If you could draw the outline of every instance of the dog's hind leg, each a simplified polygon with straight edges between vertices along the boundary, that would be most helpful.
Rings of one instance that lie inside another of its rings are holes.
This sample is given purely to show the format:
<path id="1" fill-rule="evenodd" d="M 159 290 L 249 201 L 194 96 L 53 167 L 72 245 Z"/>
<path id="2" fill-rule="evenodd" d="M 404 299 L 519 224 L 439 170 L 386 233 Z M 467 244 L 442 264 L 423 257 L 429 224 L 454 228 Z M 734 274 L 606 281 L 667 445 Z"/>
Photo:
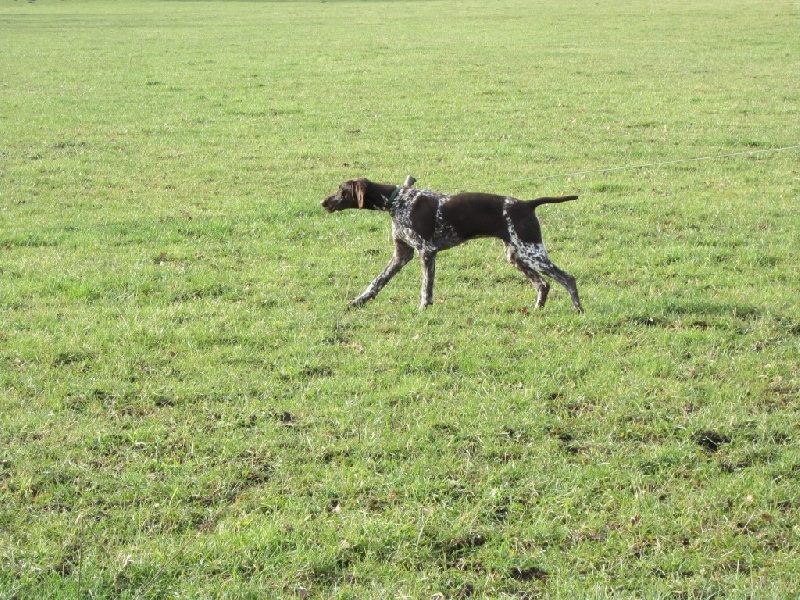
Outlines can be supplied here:
<path id="1" fill-rule="evenodd" d="M 538 273 L 531 267 L 519 258 L 519 254 L 514 246 L 506 243 L 505 247 L 506 255 L 510 263 L 523 273 L 537 289 L 537 293 L 536 308 L 543 308 L 546 302 L 550 287 L 549 283 L 540 277 Z"/>
<path id="2" fill-rule="evenodd" d="M 575 277 L 564 271 L 548 260 L 548 263 L 541 266 L 540 271 L 544 274 L 550 277 L 556 281 L 566 289 L 570 295 L 573 304 L 577 312 L 581 313 L 584 312 L 579 298 L 576 281 Z"/>
<path id="3" fill-rule="evenodd" d="M 545 250 L 543 244 L 522 244 L 518 247 L 512 247 L 514 259 L 513 263 L 531 279 L 540 291 L 537 300 L 537 307 L 543 307 L 550 287 L 544 288 L 537 283 L 536 276 L 529 273 L 540 273 L 553 279 L 568 291 L 576 311 L 584 312 L 579 297 L 575 277 L 556 266 L 550 259 Z M 546 285 L 539 276 L 540 281 Z"/>

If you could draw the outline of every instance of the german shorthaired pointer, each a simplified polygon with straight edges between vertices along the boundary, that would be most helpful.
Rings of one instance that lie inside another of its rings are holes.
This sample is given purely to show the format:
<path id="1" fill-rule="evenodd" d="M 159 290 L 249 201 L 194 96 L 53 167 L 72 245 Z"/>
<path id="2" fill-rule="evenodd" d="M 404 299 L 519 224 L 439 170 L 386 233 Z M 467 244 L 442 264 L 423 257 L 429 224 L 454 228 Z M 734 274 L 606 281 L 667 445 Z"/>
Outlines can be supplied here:
<path id="1" fill-rule="evenodd" d="M 333 212 L 353 208 L 388 211 L 392 218 L 392 227 L 395 246 L 394 255 L 382 273 L 376 277 L 362 294 L 349 303 L 356 307 L 374 298 L 393 276 L 412 259 L 415 249 L 419 252 L 423 267 L 422 289 L 420 309 L 433 303 L 433 286 L 436 254 L 474 238 L 483 237 L 495 237 L 504 241 L 507 259 L 529 278 L 538 291 L 536 307 L 540 308 L 545 305 L 550 286 L 539 274 L 547 275 L 566 288 L 577 311 L 583 312 L 579 298 L 575 278 L 552 263 L 545 250 L 535 209 L 538 205 L 575 200 L 577 196 L 547 197 L 526 201 L 509 197 L 479 193 L 463 193 L 450 196 L 412 187 L 375 183 L 363 178 L 347 181 L 332 195 L 320 203 L 326 211 Z"/>

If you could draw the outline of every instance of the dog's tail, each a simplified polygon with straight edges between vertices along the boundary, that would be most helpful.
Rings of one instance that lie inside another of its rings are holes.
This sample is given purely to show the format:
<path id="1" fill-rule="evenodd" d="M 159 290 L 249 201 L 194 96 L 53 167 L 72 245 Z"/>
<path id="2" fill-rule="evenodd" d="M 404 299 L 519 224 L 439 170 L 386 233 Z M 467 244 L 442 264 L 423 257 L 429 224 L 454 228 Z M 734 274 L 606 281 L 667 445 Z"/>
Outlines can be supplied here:
<path id="1" fill-rule="evenodd" d="M 578 199 L 578 196 L 570 195 L 571 196 L 551 197 L 542 197 L 537 199 L 526 201 L 526 204 L 535 209 L 537 207 L 543 204 L 552 203 L 559 203 Z"/>

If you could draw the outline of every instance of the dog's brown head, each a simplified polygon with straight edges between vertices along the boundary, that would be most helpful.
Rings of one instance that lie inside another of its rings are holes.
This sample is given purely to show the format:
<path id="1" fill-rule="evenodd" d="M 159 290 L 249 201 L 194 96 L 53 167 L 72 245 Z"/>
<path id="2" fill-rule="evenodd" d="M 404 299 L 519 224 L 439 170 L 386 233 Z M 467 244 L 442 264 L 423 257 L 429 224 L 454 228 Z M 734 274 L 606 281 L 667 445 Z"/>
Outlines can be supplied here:
<path id="1" fill-rule="evenodd" d="M 369 182 L 367 179 L 362 178 L 345 181 L 334 194 L 329 196 L 321 202 L 321 206 L 328 212 L 333 212 L 353 208 L 365 208 L 365 196 Z"/>

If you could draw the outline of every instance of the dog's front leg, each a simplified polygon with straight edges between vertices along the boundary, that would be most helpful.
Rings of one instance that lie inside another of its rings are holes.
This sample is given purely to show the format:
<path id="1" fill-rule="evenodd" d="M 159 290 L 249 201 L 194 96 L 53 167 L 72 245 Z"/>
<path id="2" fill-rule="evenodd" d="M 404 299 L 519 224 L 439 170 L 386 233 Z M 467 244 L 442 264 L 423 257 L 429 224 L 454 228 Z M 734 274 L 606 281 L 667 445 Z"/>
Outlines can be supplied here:
<path id="1" fill-rule="evenodd" d="M 435 269 L 435 264 L 436 252 L 430 251 L 420 251 L 420 257 L 422 264 L 422 278 L 421 301 L 419 308 L 424 309 L 433 303 L 433 293 Z"/>
<path id="2" fill-rule="evenodd" d="M 414 251 L 412 247 L 399 239 L 395 239 L 395 250 L 393 256 L 381 274 L 376 277 L 362 294 L 350 302 L 350 306 L 359 306 L 376 297 L 380 291 L 413 257 Z"/>

